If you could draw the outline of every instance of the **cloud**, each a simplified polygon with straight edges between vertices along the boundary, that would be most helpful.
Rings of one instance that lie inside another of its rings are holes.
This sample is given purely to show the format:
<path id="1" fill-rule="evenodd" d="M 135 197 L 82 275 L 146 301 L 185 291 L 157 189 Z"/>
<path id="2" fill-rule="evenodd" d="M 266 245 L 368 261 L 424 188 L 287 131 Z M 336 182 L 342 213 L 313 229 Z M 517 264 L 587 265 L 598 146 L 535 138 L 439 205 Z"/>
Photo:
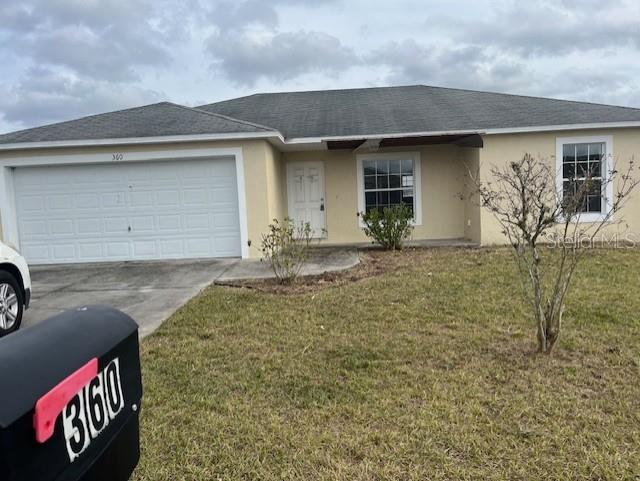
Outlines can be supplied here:
<path id="1" fill-rule="evenodd" d="M 140 67 L 166 65 L 170 59 L 166 36 L 155 24 L 156 13 L 164 2 L 116 0 L 28 0 L 19 4 L 8 3 L 0 6 L 0 18 L 4 19 L 0 26 L 0 32 L 4 38 L 2 47 L 29 59 L 36 65 L 62 66 L 79 75 L 101 80 L 106 79 L 118 81 L 135 79 L 140 76 L 137 71 Z"/>
<path id="2" fill-rule="evenodd" d="M 607 2 L 606 9 L 598 0 L 564 0 L 560 2 L 524 2 L 511 0 L 504 6 L 491 9 L 488 17 L 483 20 L 474 19 L 462 20 L 455 18 L 440 18 L 438 23 L 452 29 L 456 40 L 487 47 L 498 47 L 504 52 L 512 52 L 521 56 L 547 56 L 556 57 L 579 51 L 581 52 L 612 47 L 632 46 L 637 48 L 640 44 L 640 33 L 638 26 L 640 19 L 640 10 L 621 1 Z"/>
<path id="3" fill-rule="evenodd" d="M 252 25 L 259 25 L 273 30 L 278 26 L 279 22 L 278 7 L 292 7 L 313 8 L 336 3 L 340 0 L 273 0 L 269 2 L 262 0 L 251 0 L 235 1 L 223 0 L 225 1 L 215 2 L 209 13 L 208 17 L 221 31 L 234 31 L 245 28 Z"/>
<path id="4" fill-rule="evenodd" d="M 209 15 L 209 17 L 221 30 L 225 32 L 242 28 L 252 24 L 258 24 L 266 27 L 275 28 L 278 24 L 278 15 L 274 7 L 270 4 L 261 0 L 247 0 L 249 1 L 235 2 L 227 1 L 221 2 L 214 6 Z"/>
<path id="5" fill-rule="evenodd" d="M 165 97 L 163 93 L 124 84 L 115 84 L 89 78 L 79 79 L 44 68 L 32 68 L 26 74 L 23 80 L 13 85 L 0 85 L 4 95 L 0 98 L 0 111 L 5 122 L 18 125 L 39 125 L 51 122 L 75 118 L 91 114 L 155 102 Z"/>
<path id="6" fill-rule="evenodd" d="M 308 73 L 321 73 L 331 75 L 336 75 L 358 63 L 359 59 L 352 49 L 342 44 L 339 39 L 323 32 L 307 31 L 298 31 L 254 36 L 246 33 L 229 36 L 217 34 L 208 39 L 208 50 L 214 58 L 213 69 L 221 72 L 236 85 L 253 86 L 259 79 L 264 78 L 277 83 L 281 83 Z"/>
<path id="7" fill-rule="evenodd" d="M 526 82 L 526 68 L 522 63 L 493 56 L 485 49 L 478 46 L 470 45 L 452 48 L 420 44 L 411 38 L 400 42 L 389 42 L 366 56 L 366 62 L 370 65 L 383 65 L 389 70 L 387 81 L 391 84 L 412 84 L 416 83 L 476 89 L 499 90 L 505 91 L 521 86 Z"/>
<path id="8" fill-rule="evenodd" d="M 155 101 L 164 93 L 178 102 L 198 104 L 251 93 L 255 90 L 289 90 L 420 83 L 640 106 L 640 66 L 635 65 L 640 47 L 640 4 L 635 0 L 543 0 L 532 2 L 505 0 L 434 2 L 399 0 L 395 3 L 331 0 L 0 0 L 0 62 L 4 66 L 0 80 L 0 129 L 26 126 Z"/>

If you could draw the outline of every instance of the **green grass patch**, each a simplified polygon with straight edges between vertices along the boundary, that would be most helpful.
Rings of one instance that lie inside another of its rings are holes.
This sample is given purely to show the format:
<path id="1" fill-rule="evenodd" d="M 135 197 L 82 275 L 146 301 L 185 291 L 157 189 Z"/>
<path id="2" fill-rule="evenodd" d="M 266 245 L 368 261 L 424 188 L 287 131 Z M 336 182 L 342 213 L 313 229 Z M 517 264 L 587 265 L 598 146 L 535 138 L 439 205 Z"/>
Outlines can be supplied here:
<path id="1" fill-rule="evenodd" d="M 403 268 L 379 276 L 303 294 L 279 295 L 225 287 L 211 287 L 180 309 L 155 334 L 141 343 L 145 393 L 141 421 L 142 458 L 134 480 L 279 480 L 572 479 L 636 479 L 640 469 L 640 250 L 595 251 L 580 268 L 566 308 L 564 329 L 557 352 L 551 357 L 535 355 L 535 335 L 508 250 L 500 249 L 461 250 L 437 249 L 388 254 L 410 258 Z"/>

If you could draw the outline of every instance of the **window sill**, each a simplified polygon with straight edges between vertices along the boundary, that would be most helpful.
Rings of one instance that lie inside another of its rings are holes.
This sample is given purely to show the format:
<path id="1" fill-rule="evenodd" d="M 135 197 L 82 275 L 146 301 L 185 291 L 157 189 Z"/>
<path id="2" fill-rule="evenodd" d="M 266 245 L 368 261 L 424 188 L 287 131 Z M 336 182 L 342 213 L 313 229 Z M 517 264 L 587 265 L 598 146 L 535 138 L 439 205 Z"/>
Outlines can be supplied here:
<path id="1" fill-rule="evenodd" d="M 584 224 L 587 223 L 596 223 L 601 222 L 607 218 L 607 213 L 584 213 L 579 216 L 571 222 L 574 223 Z M 558 223 L 563 223 L 565 218 L 560 218 Z M 608 221 L 613 220 L 610 215 Z"/>

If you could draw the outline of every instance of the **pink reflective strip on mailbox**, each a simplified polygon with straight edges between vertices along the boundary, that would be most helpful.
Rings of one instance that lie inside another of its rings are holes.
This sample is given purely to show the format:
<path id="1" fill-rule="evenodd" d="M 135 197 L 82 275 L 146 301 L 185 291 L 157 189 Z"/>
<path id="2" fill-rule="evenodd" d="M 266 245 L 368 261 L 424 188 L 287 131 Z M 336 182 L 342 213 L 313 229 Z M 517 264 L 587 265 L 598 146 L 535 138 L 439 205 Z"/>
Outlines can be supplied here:
<path id="1" fill-rule="evenodd" d="M 39 443 L 43 443 L 49 439 L 53 434 L 56 420 L 58 416 L 75 395 L 97 375 L 98 371 L 98 362 L 97 358 L 93 358 L 83 366 L 71 374 L 38 400 L 35 407 L 34 420 L 34 426 L 36 433 L 36 439 Z"/>

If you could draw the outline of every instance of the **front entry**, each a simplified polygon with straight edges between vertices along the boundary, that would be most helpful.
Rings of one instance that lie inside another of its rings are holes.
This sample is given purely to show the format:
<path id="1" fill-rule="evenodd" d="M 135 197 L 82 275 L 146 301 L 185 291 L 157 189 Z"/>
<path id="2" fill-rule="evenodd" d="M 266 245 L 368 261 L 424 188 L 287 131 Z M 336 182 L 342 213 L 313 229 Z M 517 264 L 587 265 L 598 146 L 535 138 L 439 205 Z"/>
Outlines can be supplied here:
<path id="1" fill-rule="evenodd" d="M 323 237 L 326 226 L 325 219 L 324 166 L 322 162 L 310 161 L 308 162 L 297 162 L 289 163 L 287 169 L 288 208 L 289 216 L 297 225 L 302 223 L 309 222 L 313 231 L 313 236 L 317 238 Z"/>

